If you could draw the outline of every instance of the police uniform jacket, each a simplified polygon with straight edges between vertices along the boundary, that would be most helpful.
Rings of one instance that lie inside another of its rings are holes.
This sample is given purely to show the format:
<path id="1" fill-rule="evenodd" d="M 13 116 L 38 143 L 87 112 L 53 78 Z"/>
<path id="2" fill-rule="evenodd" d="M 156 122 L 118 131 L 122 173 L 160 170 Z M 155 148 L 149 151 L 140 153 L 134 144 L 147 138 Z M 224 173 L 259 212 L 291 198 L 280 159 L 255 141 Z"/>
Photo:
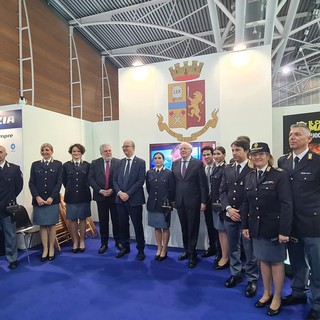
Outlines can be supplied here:
<path id="1" fill-rule="evenodd" d="M 156 169 L 148 170 L 146 176 L 146 187 L 148 194 L 147 206 L 147 210 L 151 212 L 162 212 L 162 206 L 167 200 L 171 204 L 174 200 L 175 188 L 175 184 L 173 175 L 172 171 L 171 171 L 163 167 L 158 174 L 156 171 Z"/>
<path id="2" fill-rule="evenodd" d="M 23 186 L 23 180 L 21 171 L 19 166 L 13 164 L 5 161 L 3 168 L 0 172 L 0 219 L 11 215 L 6 211 L 6 207 L 12 202 L 16 203 L 16 198 L 22 190 Z"/>
<path id="3" fill-rule="evenodd" d="M 229 206 L 236 209 L 240 210 L 240 215 L 242 209 L 241 207 L 243 203 L 244 199 L 244 188 L 245 178 L 247 174 L 253 170 L 249 165 L 249 161 L 243 168 L 237 178 L 236 175 L 236 163 L 230 164 L 225 166 L 223 172 L 221 184 L 219 190 L 222 207 L 224 210 Z M 224 218 L 230 221 L 234 221 L 227 216 Z"/>
<path id="4" fill-rule="evenodd" d="M 214 167 L 211 176 L 211 197 L 212 203 L 220 203 L 220 196 L 219 189 L 221 184 L 223 173 L 224 168 L 226 164 L 225 162 L 221 162 L 219 165 Z"/>
<path id="5" fill-rule="evenodd" d="M 245 179 L 245 199 L 242 208 L 241 217 L 242 229 L 249 229 L 250 235 L 253 237 L 261 237 L 269 240 L 277 237 L 280 235 L 289 236 L 291 230 L 293 210 L 291 187 L 288 175 L 281 169 L 276 169 L 270 166 L 268 166 L 259 182 L 257 180 L 257 172 L 253 171 L 249 172 Z"/>
<path id="6" fill-rule="evenodd" d="M 294 210 L 292 236 L 299 237 L 320 237 L 320 156 L 309 150 L 305 155 L 293 169 L 293 161 L 291 153 L 283 156 L 278 160 L 278 166 L 285 170 L 289 174 L 293 196 L 293 206 Z"/>
<path id="7" fill-rule="evenodd" d="M 36 200 L 37 195 L 46 201 L 50 196 L 53 200 L 52 204 L 56 204 L 60 203 L 60 191 L 62 184 L 62 164 L 60 161 L 52 159 L 47 166 L 44 161 L 37 161 L 32 163 L 30 174 L 29 187 L 33 198 L 31 203 L 35 206 L 39 206 Z"/>
<path id="8" fill-rule="evenodd" d="M 75 166 L 75 164 L 73 161 L 69 161 L 63 164 L 63 184 L 65 188 L 65 192 L 64 201 L 67 203 L 82 203 L 91 201 L 91 194 L 88 179 L 90 164 L 85 161 L 80 161 L 79 166 Z"/>

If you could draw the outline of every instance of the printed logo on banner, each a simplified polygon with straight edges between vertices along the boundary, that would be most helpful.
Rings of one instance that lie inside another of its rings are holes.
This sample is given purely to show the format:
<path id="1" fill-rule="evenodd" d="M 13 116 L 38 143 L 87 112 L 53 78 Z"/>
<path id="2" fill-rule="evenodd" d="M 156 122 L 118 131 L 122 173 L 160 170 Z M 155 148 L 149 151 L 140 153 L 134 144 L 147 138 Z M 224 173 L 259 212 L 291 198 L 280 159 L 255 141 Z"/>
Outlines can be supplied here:
<path id="1" fill-rule="evenodd" d="M 217 114 L 218 110 L 213 110 L 211 114 L 211 118 L 206 122 L 205 84 L 205 80 L 197 80 L 200 76 L 204 63 L 193 60 L 191 65 L 188 64 L 188 61 L 184 61 L 182 66 L 178 63 L 168 69 L 173 79 L 177 83 L 168 84 L 168 124 L 163 122 L 163 116 L 158 113 L 158 126 L 161 131 L 165 130 L 179 141 L 193 141 L 206 132 L 210 127 L 215 128 L 217 124 L 218 120 Z M 181 134 L 170 129 L 180 128 L 188 130 L 190 128 L 195 128 L 198 127 L 202 127 L 202 129 L 186 137 Z"/>
<path id="2" fill-rule="evenodd" d="M 22 127 L 22 110 L 14 110 L 10 111 L 0 111 L 0 129 L 23 128 Z"/>

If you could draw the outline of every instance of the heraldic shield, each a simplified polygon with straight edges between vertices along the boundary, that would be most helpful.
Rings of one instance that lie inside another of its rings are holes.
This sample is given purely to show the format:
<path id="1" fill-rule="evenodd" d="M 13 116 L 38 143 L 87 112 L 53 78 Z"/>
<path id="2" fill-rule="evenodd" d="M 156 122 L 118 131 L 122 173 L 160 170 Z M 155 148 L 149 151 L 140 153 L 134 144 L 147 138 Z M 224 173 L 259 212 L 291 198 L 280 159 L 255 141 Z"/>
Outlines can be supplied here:
<path id="1" fill-rule="evenodd" d="M 168 110 L 169 128 L 182 128 L 187 129 L 193 127 L 200 127 L 204 126 L 206 122 L 205 107 L 205 80 L 198 80 L 200 81 L 183 82 L 173 83 L 168 85 Z"/>

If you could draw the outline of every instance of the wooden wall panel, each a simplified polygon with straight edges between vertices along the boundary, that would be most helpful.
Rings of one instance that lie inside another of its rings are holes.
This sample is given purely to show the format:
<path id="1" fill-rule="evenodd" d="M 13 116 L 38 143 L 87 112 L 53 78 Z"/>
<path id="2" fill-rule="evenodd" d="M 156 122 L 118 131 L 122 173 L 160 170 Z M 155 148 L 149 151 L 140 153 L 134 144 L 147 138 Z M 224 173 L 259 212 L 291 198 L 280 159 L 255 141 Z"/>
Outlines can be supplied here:
<path id="1" fill-rule="evenodd" d="M 29 17 L 33 48 L 35 83 L 35 106 L 71 116 L 70 104 L 69 43 L 69 25 L 63 20 L 42 1 L 26 0 Z M 0 56 L 0 105 L 16 103 L 19 98 L 19 75 L 18 24 L 18 0 L 0 0 L 0 35 L 1 39 Z M 83 119 L 90 121 L 102 121 L 101 82 L 101 57 L 99 52 L 95 49 L 79 34 L 75 30 L 74 35 L 80 62 L 83 94 Z M 113 103 L 113 120 L 118 120 L 119 116 L 118 103 L 118 76 L 117 69 L 110 64 L 108 70 L 111 81 L 111 88 Z M 31 73 L 27 63 L 24 70 L 25 87 L 30 86 Z M 23 38 L 24 56 L 29 55 L 27 38 Z M 75 103 L 79 103 L 79 98 L 78 88 L 75 88 Z M 31 93 L 24 93 L 25 98 L 31 103 Z M 74 116 L 80 118 L 80 111 L 75 109 Z"/>

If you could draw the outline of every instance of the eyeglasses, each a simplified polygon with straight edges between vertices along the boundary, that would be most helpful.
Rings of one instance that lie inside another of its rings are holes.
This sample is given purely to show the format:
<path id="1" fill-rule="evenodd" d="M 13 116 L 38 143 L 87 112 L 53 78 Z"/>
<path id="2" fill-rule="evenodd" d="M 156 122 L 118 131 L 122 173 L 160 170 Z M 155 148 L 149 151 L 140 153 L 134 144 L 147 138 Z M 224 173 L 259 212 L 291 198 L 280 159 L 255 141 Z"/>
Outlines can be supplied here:
<path id="1" fill-rule="evenodd" d="M 179 148 L 180 152 L 181 151 L 191 150 L 191 148 L 183 147 Z"/>
<path id="2" fill-rule="evenodd" d="M 129 148 L 133 146 L 125 145 L 120 148 L 124 149 Z"/>

